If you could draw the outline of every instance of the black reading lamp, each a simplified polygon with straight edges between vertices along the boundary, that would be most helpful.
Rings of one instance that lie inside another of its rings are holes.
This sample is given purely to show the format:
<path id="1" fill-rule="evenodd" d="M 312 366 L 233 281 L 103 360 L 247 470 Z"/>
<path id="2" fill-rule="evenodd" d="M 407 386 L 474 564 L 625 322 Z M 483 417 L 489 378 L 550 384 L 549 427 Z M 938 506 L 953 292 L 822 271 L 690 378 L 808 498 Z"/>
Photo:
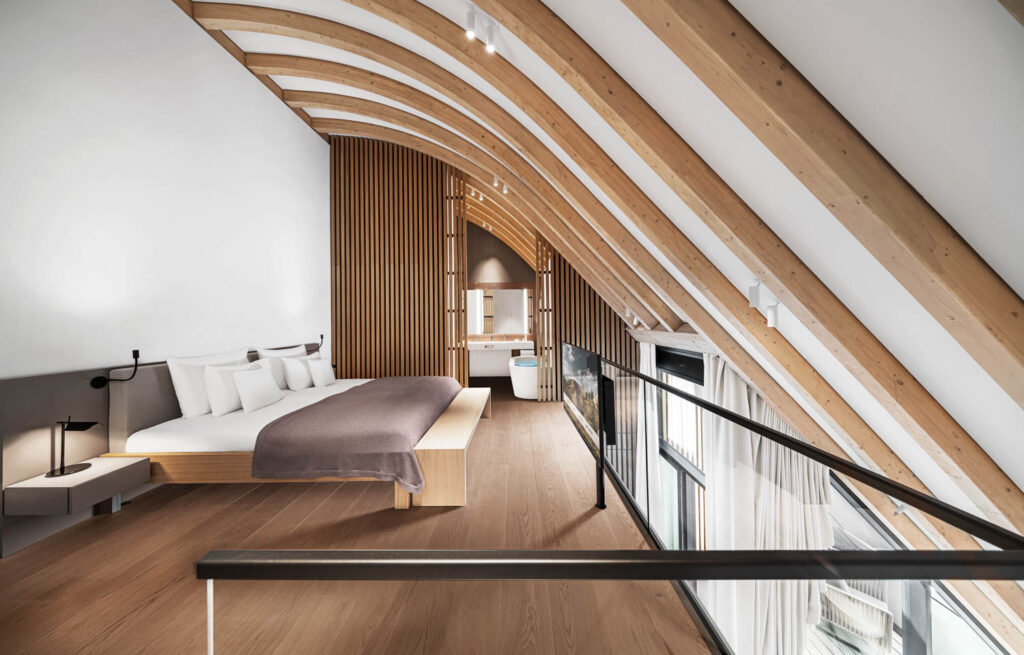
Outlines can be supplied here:
<path id="1" fill-rule="evenodd" d="M 102 389 L 110 382 L 126 382 L 132 380 L 135 376 L 138 370 L 139 362 L 139 349 L 133 349 L 132 354 L 134 361 L 134 367 L 131 375 L 127 378 L 109 378 L 105 376 L 96 376 L 90 380 L 90 386 L 96 389 Z"/>
<path id="2" fill-rule="evenodd" d="M 61 421 L 57 423 L 61 426 L 61 441 L 60 464 L 59 468 L 52 470 L 46 474 L 46 477 L 57 477 L 76 473 L 88 469 L 92 463 L 84 463 L 74 464 L 70 466 L 65 466 L 65 437 L 67 431 L 78 432 L 86 431 L 96 425 L 98 422 L 72 422 L 70 415 L 67 421 Z"/>

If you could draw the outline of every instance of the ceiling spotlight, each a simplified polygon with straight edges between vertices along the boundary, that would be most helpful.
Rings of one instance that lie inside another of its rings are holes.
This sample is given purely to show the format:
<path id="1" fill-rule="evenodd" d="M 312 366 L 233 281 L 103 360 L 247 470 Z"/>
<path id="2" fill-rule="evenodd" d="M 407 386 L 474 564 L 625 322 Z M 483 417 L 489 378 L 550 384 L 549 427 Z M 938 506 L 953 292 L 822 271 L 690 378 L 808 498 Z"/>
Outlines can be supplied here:
<path id="1" fill-rule="evenodd" d="M 508 192 L 508 188 L 507 184 L 503 184 L 502 192 L 503 194 L 507 194 Z"/>
<path id="2" fill-rule="evenodd" d="M 477 192 L 473 189 L 470 190 L 470 195 L 471 197 L 475 197 L 476 193 Z"/>
<path id="3" fill-rule="evenodd" d="M 467 17 L 467 28 L 465 33 L 467 38 L 472 41 L 476 38 L 475 26 L 476 20 L 476 11 L 474 6 L 470 4 Z"/>
<path id="4" fill-rule="evenodd" d="M 493 21 L 488 24 L 487 33 L 487 40 L 486 44 L 485 49 L 488 54 L 493 54 L 495 51 L 494 39 L 495 25 Z"/>
<path id="5" fill-rule="evenodd" d="M 498 187 L 499 183 L 498 178 L 495 176 L 493 179 L 492 186 L 496 188 Z"/>
<path id="6" fill-rule="evenodd" d="M 777 326 L 778 316 L 778 302 L 767 305 L 766 310 L 766 317 L 767 327 L 774 328 Z"/>

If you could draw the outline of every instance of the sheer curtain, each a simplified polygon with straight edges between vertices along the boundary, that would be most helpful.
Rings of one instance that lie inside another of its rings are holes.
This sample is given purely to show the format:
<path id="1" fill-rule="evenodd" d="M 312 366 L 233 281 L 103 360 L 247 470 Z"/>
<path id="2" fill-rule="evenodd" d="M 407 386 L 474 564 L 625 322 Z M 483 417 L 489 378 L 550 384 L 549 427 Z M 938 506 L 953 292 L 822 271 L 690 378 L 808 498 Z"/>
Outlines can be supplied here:
<path id="1" fill-rule="evenodd" d="M 660 463 L 659 425 L 657 411 L 657 395 L 659 391 L 654 387 L 644 382 L 640 382 L 637 401 L 640 409 L 637 413 L 636 477 L 635 496 L 637 503 L 645 512 L 651 525 L 659 535 L 664 535 L 664 504 L 662 500 L 662 491 Z M 656 345 L 649 343 L 639 343 L 640 353 L 639 372 L 653 378 L 657 378 L 655 353 Z"/>
<path id="2" fill-rule="evenodd" d="M 827 468 L 780 445 L 753 434 L 706 411 L 704 433 L 706 459 L 707 548 L 717 550 L 754 549 L 824 549 L 833 545 L 829 510 L 831 490 Z M 803 653 L 807 627 L 820 621 L 821 583 L 814 581 L 722 581 L 706 583 L 697 587 L 716 622 L 735 651 L 755 655 L 793 655 Z M 799 437 L 721 357 L 706 354 L 704 396 L 709 401 L 792 436 Z"/>

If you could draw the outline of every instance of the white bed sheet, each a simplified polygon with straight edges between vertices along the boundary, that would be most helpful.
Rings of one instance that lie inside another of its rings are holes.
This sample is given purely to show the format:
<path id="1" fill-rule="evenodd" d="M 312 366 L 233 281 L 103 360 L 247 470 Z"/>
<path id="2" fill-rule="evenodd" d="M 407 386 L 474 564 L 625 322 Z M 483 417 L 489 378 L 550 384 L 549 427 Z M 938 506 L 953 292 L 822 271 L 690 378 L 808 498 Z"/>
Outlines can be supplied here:
<path id="1" fill-rule="evenodd" d="M 164 452 L 218 452 L 253 451 L 258 434 L 267 424 L 289 413 L 369 381 L 365 379 L 348 379 L 323 387 L 313 387 L 299 391 L 284 391 L 284 398 L 276 403 L 247 414 L 239 410 L 217 417 L 208 414 L 192 418 L 179 418 L 136 432 L 127 439 L 125 451 L 129 453 Z"/>

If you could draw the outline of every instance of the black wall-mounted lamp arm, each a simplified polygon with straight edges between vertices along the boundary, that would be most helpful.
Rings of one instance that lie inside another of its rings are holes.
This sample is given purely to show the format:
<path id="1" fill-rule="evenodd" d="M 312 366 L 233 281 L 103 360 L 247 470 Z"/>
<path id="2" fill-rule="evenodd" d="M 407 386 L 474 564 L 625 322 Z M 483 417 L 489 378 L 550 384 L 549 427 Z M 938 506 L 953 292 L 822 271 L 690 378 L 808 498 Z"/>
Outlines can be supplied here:
<path id="1" fill-rule="evenodd" d="M 312 352 L 319 352 L 324 342 L 324 335 L 320 333 L 320 343 L 314 348 Z"/>
<path id="2" fill-rule="evenodd" d="M 96 389 L 104 388 L 110 382 L 126 382 L 132 380 L 135 376 L 138 370 L 139 360 L 140 355 L 138 349 L 133 349 L 132 354 L 134 361 L 134 367 L 131 375 L 126 378 L 111 378 L 104 376 L 96 376 L 90 380 L 90 386 Z"/>

